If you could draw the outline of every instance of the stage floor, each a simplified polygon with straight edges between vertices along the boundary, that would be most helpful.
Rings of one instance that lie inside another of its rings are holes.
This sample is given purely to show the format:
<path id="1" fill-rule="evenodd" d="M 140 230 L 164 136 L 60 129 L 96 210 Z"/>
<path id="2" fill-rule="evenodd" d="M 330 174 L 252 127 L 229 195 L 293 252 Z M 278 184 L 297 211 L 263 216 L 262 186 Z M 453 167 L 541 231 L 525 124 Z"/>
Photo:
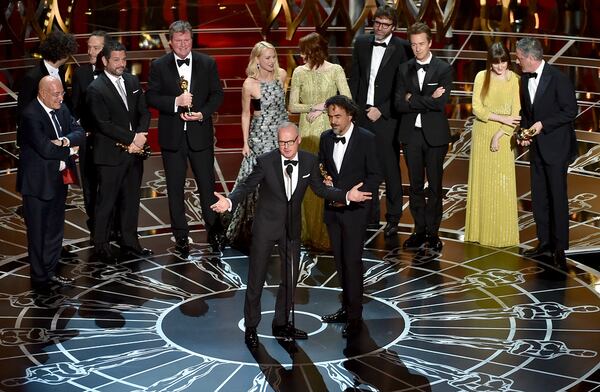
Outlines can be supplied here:
<path id="1" fill-rule="evenodd" d="M 278 259 L 274 251 L 262 300 L 263 318 L 259 328 L 260 346 L 254 353 L 246 348 L 243 337 L 243 302 L 248 266 L 247 256 L 231 248 L 215 254 L 208 247 L 192 179 L 188 185 L 188 214 L 193 226 L 193 250 L 187 259 L 176 254 L 168 223 L 168 211 L 159 155 L 146 162 L 144 197 L 140 212 L 141 244 L 154 250 L 152 258 L 123 260 L 116 265 L 89 262 L 90 245 L 79 191 L 70 192 L 65 239 L 78 258 L 61 262 L 61 273 L 76 279 L 73 287 L 57 288 L 52 295 L 37 297 L 30 290 L 23 222 L 14 213 L 20 198 L 10 191 L 15 176 L 1 176 L 3 214 L 0 236 L 3 248 L 0 268 L 0 391 L 343 391 L 547 391 L 561 390 L 584 391 L 600 390 L 599 356 L 600 348 L 600 273 L 571 259 L 566 270 L 556 269 L 549 260 L 531 260 L 520 255 L 527 246 L 497 249 L 461 242 L 459 232 L 446 223 L 441 233 L 445 245 L 441 253 L 403 252 L 399 246 L 411 231 L 409 212 L 404 215 L 399 236 L 385 240 L 381 228 L 369 230 L 364 256 L 364 319 L 362 331 L 356 338 L 342 339 L 341 324 L 322 324 L 319 317 L 339 308 L 339 284 L 331 254 L 303 252 L 299 287 L 296 296 L 296 325 L 309 333 L 309 339 L 292 344 L 279 343 L 270 333 L 276 287 L 279 281 Z M 231 190 L 239 165 L 239 151 L 219 151 L 217 171 L 220 190 Z M 444 204 L 447 217 L 456 208 L 456 204 Z"/>

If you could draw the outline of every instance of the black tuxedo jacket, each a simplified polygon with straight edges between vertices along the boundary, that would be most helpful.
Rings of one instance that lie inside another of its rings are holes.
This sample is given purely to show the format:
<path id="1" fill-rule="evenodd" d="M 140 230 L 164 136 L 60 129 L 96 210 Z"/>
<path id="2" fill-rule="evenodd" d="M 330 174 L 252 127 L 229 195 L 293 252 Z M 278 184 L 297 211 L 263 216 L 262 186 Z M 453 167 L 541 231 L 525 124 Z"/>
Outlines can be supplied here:
<path id="1" fill-rule="evenodd" d="M 93 126 L 93 119 L 90 108 L 86 103 L 86 91 L 88 87 L 94 79 L 93 68 L 91 64 L 86 64 L 77 68 L 74 72 L 72 82 L 72 89 L 71 94 L 73 109 L 73 116 L 80 120 L 80 124 L 87 130 L 91 130 Z"/>
<path id="2" fill-rule="evenodd" d="M 23 196 L 33 196 L 43 200 L 49 200 L 55 197 L 58 188 L 64 186 L 60 170 L 60 161 L 64 161 L 76 174 L 76 166 L 73 157 L 69 156 L 70 151 L 69 147 L 62 147 L 54 145 L 51 140 L 58 139 L 51 120 L 40 103 L 36 99 L 23 110 L 19 129 L 21 149 L 16 187 Z M 70 146 L 78 146 L 84 143 L 85 137 L 84 131 L 70 114 L 64 103 L 57 112 L 57 117 L 62 129 L 62 135 L 70 140 Z"/>
<path id="3" fill-rule="evenodd" d="M 383 118 L 387 120 L 394 117 L 395 108 L 393 104 L 394 92 L 396 88 L 396 78 L 399 65 L 412 57 L 412 52 L 410 48 L 410 43 L 393 35 L 385 51 L 375 80 L 374 101 L 374 106 L 378 108 L 382 114 Z M 354 44 L 353 53 L 352 67 L 349 81 L 349 85 L 353 99 L 360 106 L 361 112 L 365 108 L 369 83 L 369 78 L 371 69 L 372 47 L 374 40 L 374 35 L 362 35 L 357 38 Z M 390 125 L 395 127 L 395 122 Z"/>
<path id="4" fill-rule="evenodd" d="M 252 228 L 253 234 L 259 234 L 261 238 L 271 239 L 275 240 L 281 237 L 282 230 L 286 230 L 288 201 L 285 192 L 284 175 L 279 150 L 274 150 L 258 157 L 257 162 L 252 172 L 243 183 L 239 184 L 228 197 L 232 202 L 233 211 L 248 193 L 254 191 L 260 184 L 257 206 Z M 289 239 L 299 239 L 301 231 L 301 205 L 306 189 L 309 185 L 316 194 L 329 200 L 345 202 L 346 192 L 339 189 L 325 186 L 322 181 L 318 167 L 317 156 L 299 149 L 298 154 L 298 165 L 293 168 L 298 171 L 298 182 L 291 199 L 292 224 L 288 232 Z"/>
<path id="5" fill-rule="evenodd" d="M 400 65 L 398 71 L 395 101 L 395 107 L 402 115 L 400 125 L 400 140 L 404 143 L 411 143 L 414 132 L 416 116 L 420 113 L 424 137 L 431 146 L 440 146 L 450 142 L 450 132 L 449 123 L 445 113 L 445 106 L 449 99 L 452 87 L 453 77 L 452 67 L 446 62 L 433 55 L 424 79 L 422 91 L 419 86 L 416 65 L 416 59 L 412 59 Z M 434 99 L 431 95 L 440 86 L 445 87 L 445 93 L 440 97 Z M 412 95 L 408 103 L 405 98 L 408 92 Z"/>
<path id="6" fill-rule="evenodd" d="M 324 168 L 332 178 L 334 186 L 341 189 L 350 189 L 358 183 L 363 182 L 363 187 L 359 190 L 370 192 L 375 195 L 378 190 L 379 184 L 383 180 L 379 163 L 375 141 L 375 136 L 370 132 L 355 125 L 353 131 L 351 138 L 347 141 L 348 145 L 345 152 L 341 167 L 338 173 L 333 158 L 334 140 L 336 136 L 332 130 L 323 131 L 320 138 L 319 160 L 323 164 Z M 347 211 L 363 210 L 366 206 L 370 206 L 370 203 L 359 203 L 351 202 L 350 205 L 342 208 Z M 340 209 L 330 207 L 326 202 L 325 207 L 325 223 L 330 222 L 333 213 Z"/>
<path id="7" fill-rule="evenodd" d="M 522 78 L 520 91 L 521 103 L 521 126 L 528 128 L 538 121 L 542 122 L 543 128 L 540 134 L 533 138 L 533 143 L 536 144 L 542 158 L 546 163 L 571 162 L 575 159 L 577 154 L 576 145 L 576 137 L 574 129 L 574 120 L 577 114 L 577 103 L 574 88 L 567 76 L 554 67 L 546 63 L 544 66 L 532 105 L 528 89 L 528 78 Z"/>
<path id="8" fill-rule="evenodd" d="M 168 53 L 153 61 L 150 72 L 147 96 L 148 104 L 159 110 L 159 119 L 158 123 L 159 135 L 159 143 L 162 149 L 177 150 L 181 144 L 184 134 L 184 122 L 180 117 L 180 113 L 175 112 L 175 99 L 183 92 L 179 86 L 179 74 L 173 53 Z M 192 73 L 190 91 L 193 96 L 193 103 L 192 112 L 202 112 L 204 120 L 196 122 L 187 122 L 187 137 L 191 148 L 196 151 L 202 150 L 214 146 L 214 134 L 212 116 L 223 101 L 223 93 L 215 61 L 210 57 L 204 54 L 192 52 Z"/>
<path id="9" fill-rule="evenodd" d="M 133 141 L 135 133 L 148 132 L 150 116 L 143 91 L 136 76 L 126 73 L 122 75 L 127 96 L 128 110 L 115 86 L 103 71 L 89 86 L 87 90 L 87 103 L 90 108 L 95 122 L 94 147 L 94 162 L 98 164 L 114 166 L 119 164 L 129 157 L 129 153 L 116 145 L 117 142 L 129 146 Z M 130 123 L 133 130 L 130 132 Z"/>
<path id="10" fill-rule="evenodd" d="M 21 81 L 21 87 L 19 91 L 17 102 L 17 119 L 19 119 L 22 113 L 31 102 L 36 99 L 38 92 L 38 86 L 41 79 L 49 74 L 43 60 L 40 60 L 38 64 L 29 70 Z M 59 70 L 59 75 L 64 88 L 66 89 L 64 68 L 62 66 Z M 70 100 L 66 94 L 64 102 L 70 110 L 72 106 Z"/>

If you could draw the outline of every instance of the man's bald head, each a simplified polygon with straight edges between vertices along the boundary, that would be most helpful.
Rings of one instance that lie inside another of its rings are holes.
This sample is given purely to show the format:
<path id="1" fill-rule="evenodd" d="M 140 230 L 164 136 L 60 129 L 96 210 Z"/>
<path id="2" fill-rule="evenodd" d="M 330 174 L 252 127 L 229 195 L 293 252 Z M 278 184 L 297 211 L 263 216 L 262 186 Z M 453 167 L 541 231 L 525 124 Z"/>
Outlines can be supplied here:
<path id="1" fill-rule="evenodd" d="M 62 83 L 60 79 L 53 76 L 47 76 L 43 77 L 40 81 L 38 87 L 38 97 L 42 102 L 42 103 L 48 107 L 56 110 L 60 109 L 61 104 L 63 100 L 64 94 L 64 89 Z"/>

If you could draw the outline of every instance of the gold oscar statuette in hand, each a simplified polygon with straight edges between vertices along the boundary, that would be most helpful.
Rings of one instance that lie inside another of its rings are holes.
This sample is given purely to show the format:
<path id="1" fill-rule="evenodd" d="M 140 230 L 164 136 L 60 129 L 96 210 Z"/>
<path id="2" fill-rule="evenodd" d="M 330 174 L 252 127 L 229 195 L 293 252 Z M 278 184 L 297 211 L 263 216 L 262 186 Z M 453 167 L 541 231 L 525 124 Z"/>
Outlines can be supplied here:
<path id="1" fill-rule="evenodd" d="M 516 127 L 515 132 L 517 139 L 522 141 L 529 140 L 533 137 L 536 131 L 532 128 L 528 128 Z"/>
<path id="2" fill-rule="evenodd" d="M 180 76 L 179 82 L 179 86 L 181 89 L 183 93 L 187 93 L 189 84 L 187 80 L 186 80 L 184 76 Z M 187 114 L 190 115 L 191 115 L 191 108 L 189 105 L 187 108 Z"/>
<path id="3" fill-rule="evenodd" d="M 147 144 L 145 144 L 140 152 L 132 153 L 133 154 L 141 156 L 144 160 L 151 156 L 152 152 L 151 147 Z M 117 142 L 116 146 L 127 152 L 128 152 L 128 150 L 129 146 L 125 144 Z"/>
<path id="4" fill-rule="evenodd" d="M 325 180 L 332 181 L 332 178 L 325 169 L 323 164 L 321 162 L 319 165 L 320 174 Z M 346 206 L 346 204 L 342 202 L 330 201 L 328 203 L 329 206 L 339 208 L 337 207 L 342 207 Z M 331 185 L 326 185 L 332 187 L 333 187 L 332 183 Z"/>

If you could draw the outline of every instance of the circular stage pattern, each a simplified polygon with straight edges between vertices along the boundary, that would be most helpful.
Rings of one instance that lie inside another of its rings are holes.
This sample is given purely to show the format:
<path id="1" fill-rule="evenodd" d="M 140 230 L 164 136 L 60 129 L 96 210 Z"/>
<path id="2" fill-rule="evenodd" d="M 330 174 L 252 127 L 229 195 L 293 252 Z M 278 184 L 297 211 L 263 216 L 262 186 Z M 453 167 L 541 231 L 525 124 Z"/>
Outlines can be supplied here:
<path id="1" fill-rule="evenodd" d="M 303 253 L 296 300 L 296 326 L 310 333 L 309 339 L 293 345 L 272 338 L 270 328 L 279 273 L 274 252 L 262 301 L 263 318 L 259 327 L 260 347 L 253 353 L 244 346 L 242 319 L 248 258 L 231 248 L 218 255 L 205 246 L 196 244 L 190 256 L 184 259 L 174 253 L 170 236 L 160 234 L 142 239 L 157 253 L 151 258 L 125 261 L 117 265 L 88 262 L 88 250 L 82 242 L 78 253 L 82 258 L 63 263 L 62 273 L 76 278 L 76 286 L 59 289 L 50 296 L 36 297 L 28 288 L 28 267 L 25 259 L 11 262 L 10 273 L 1 274 L 1 358 L 12 365 L 1 367 L 1 389 L 7 391 L 162 391 L 205 390 L 215 391 L 314 390 L 526 391 L 567 389 L 575 385 L 597 387 L 600 317 L 600 300 L 593 287 L 598 275 L 589 275 L 571 265 L 567 273 L 545 263 L 522 258 L 515 249 L 497 250 L 446 239 L 443 254 L 404 252 L 400 249 L 367 249 L 364 254 L 364 320 L 361 334 L 348 340 L 341 337 L 342 324 L 321 324 L 319 316 L 338 310 L 340 292 L 332 256 Z"/>

